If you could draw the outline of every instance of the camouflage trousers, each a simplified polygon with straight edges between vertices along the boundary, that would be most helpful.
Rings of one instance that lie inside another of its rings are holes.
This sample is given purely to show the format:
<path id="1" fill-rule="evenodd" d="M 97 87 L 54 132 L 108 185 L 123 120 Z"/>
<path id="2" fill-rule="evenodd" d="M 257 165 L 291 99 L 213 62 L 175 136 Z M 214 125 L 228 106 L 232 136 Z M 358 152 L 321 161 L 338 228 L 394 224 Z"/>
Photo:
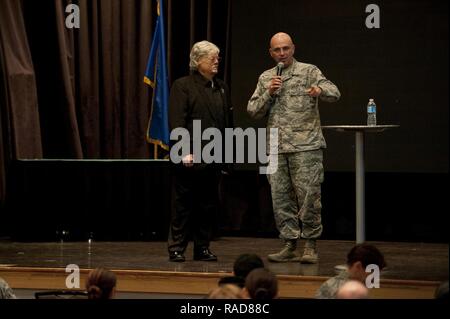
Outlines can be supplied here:
<path id="1" fill-rule="evenodd" d="M 278 154 L 278 168 L 276 172 L 268 176 L 271 187 L 272 200 L 275 220 L 281 239 L 296 239 L 300 238 L 313 239 L 320 237 L 323 228 L 321 221 L 321 184 L 324 178 L 323 161 L 323 154 L 322 150 L 315 150 L 291 153 Z M 301 221 L 302 227 L 299 226 Z"/>

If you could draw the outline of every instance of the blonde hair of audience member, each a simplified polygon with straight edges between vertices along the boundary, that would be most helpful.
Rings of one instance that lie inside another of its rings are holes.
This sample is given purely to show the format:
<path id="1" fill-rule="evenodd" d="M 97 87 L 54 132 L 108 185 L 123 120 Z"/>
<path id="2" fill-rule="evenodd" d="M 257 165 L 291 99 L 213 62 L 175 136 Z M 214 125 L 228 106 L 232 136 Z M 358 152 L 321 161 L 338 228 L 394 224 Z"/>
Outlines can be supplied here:
<path id="1" fill-rule="evenodd" d="M 209 293 L 207 298 L 210 299 L 241 299 L 243 298 L 242 294 L 242 290 L 237 285 L 231 284 L 224 284 L 214 289 Z"/>
<path id="2" fill-rule="evenodd" d="M 13 291 L 9 286 L 8 283 L 1 278 L 0 279 L 0 299 L 17 299 Z"/>
<path id="3" fill-rule="evenodd" d="M 273 273 L 266 269 L 262 268 L 258 268 L 253 270 L 247 275 L 245 283 L 245 287 L 243 289 L 243 296 L 247 298 L 253 299 L 266 300 L 277 298 L 278 294 L 278 281 L 276 277 Z"/>
<path id="4" fill-rule="evenodd" d="M 368 288 L 359 281 L 355 280 L 350 280 L 340 287 L 336 295 L 336 299 L 368 299 L 369 297 L 369 292 Z"/>
<path id="5" fill-rule="evenodd" d="M 88 299 L 110 299 L 114 298 L 116 291 L 116 281 L 117 283 L 116 275 L 112 272 L 106 269 L 102 268 L 97 268 L 90 272 L 86 281 L 86 290 L 88 294 Z"/>

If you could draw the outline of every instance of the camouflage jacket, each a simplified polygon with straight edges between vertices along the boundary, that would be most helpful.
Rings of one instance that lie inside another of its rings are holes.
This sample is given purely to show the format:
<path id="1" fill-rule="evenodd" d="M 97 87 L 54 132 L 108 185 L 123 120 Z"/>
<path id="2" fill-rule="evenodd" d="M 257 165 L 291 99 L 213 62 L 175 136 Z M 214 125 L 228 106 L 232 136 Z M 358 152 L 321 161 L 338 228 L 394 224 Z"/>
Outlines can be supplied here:
<path id="1" fill-rule="evenodd" d="M 322 133 L 318 105 L 318 98 L 310 97 L 305 91 L 312 86 L 317 86 L 321 88 L 322 92 L 319 98 L 324 101 L 331 102 L 337 101 L 340 97 L 340 93 L 338 89 L 331 81 L 327 80 L 318 68 L 314 65 L 298 62 L 294 59 L 293 64 L 284 70 L 282 76 L 283 84 L 280 91 L 276 96 L 271 97 L 268 92 L 268 87 L 273 76 L 276 76 L 276 67 L 265 71 L 261 74 L 255 91 L 248 103 L 247 110 L 250 115 L 255 118 L 262 118 L 268 114 L 267 128 L 278 128 L 278 153 L 285 153 L 313 150 L 327 147 Z"/>
<path id="2" fill-rule="evenodd" d="M 338 291 L 341 286 L 349 280 L 349 273 L 346 271 L 342 271 L 340 274 L 327 280 L 326 282 L 321 285 L 317 292 L 315 297 L 318 299 L 335 299 Z"/>

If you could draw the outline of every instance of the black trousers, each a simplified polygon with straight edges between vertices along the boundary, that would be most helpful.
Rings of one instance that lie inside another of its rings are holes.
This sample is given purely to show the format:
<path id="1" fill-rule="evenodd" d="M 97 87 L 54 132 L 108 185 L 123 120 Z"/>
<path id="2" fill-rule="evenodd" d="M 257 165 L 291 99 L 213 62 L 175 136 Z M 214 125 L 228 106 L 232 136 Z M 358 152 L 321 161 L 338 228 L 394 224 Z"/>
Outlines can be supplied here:
<path id="1" fill-rule="evenodd" d="M 219 170 L 215 167 L 198 168 L 194 167 L 189 168 L 178 165 L 174 165 L 173 172 L 173 183 L 174 197 L 171 222 L 169 231 L 168 246 L 169 252 L 184 252 L 191 238 L 194 243 L 194 250 L 209 247 L 211 237 L 212 225 L 216 220 L 218 197 Z"/>

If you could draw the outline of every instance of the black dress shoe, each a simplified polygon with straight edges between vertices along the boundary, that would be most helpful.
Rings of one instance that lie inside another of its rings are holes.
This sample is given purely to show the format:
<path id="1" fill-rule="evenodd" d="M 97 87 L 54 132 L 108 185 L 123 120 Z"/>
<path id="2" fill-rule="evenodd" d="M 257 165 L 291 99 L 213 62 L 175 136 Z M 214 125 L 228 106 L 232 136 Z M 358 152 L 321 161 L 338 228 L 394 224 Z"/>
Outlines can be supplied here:
<path id="1" fill-rule="evenodd" d="M 178 251 L 174 252 L 170 252 L 169 255 L 169 260 L 173 262 L 184 262 L 185 260 L 185 259 L 184 255 L 180 252 L 176 252 Z"/>
<path id="2" fill-rule="evenodd" d="M 197 261 L 217 261 L 217 256 L 212 253 L 208 248 L 201 248 L 203 249 L 195 250 L 194 251 L 194 255 L 193 259 Z"/>

